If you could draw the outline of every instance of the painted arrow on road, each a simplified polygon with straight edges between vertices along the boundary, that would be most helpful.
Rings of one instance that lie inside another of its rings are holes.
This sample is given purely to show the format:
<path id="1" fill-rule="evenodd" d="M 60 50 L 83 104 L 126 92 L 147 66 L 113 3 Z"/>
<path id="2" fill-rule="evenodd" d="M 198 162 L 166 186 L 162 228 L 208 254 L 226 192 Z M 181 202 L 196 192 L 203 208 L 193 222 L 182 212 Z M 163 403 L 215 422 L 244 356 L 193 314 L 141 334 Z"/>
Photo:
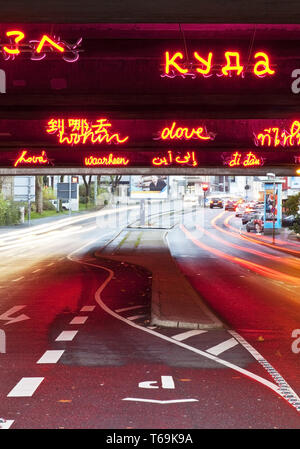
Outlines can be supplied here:
<path id="1" fill-rule="evenodd" d="M 24 314 L 22 314 L 15 317 L 10 316 L 16 313 L 20 310 L 26 307 L 26 305 L 21 305 L 19 306 L 15 306 L 10 309 L 1 315 L 0 316 L 0 320 L 7 321 L 9 322 L 5 323 L 5 325 L 6 325 L 18 322 L 29 319 L 31 318 Z"/>

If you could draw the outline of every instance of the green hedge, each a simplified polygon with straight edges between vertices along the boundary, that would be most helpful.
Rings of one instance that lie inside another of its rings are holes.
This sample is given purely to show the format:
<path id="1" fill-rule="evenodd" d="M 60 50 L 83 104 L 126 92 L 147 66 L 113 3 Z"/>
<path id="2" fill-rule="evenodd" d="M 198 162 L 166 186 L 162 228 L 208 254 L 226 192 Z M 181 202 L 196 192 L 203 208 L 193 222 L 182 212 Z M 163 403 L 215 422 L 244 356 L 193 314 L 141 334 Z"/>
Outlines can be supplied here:
<path id="1" fill-rule="evenodd" d="M 20 219 L 20 209 L 18 204 L 12 201 L 6 200 L 5 201 L 1 195 L 0 197 L 0 226 L 4 226 L 11 225 L 19 223 Z"/>

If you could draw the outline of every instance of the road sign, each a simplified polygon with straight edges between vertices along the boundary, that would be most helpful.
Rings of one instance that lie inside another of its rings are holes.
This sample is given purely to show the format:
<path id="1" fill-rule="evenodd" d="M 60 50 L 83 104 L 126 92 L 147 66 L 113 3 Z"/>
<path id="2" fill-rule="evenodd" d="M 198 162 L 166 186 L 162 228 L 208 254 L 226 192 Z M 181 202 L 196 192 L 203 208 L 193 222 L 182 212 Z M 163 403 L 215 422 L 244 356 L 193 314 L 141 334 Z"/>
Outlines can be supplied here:
<path id="1" fill-rule="evenodd" d="M 14 201 L 35 201 L 35 177 L 33 176 L 18 176 L 14 177 Z"/>
<path id="2" fill-rule="evenodd" d="M 58 183 L 57 186 L 57 198 L 62 200 L 77 199 L 78 193 L 77 183 Z"/>

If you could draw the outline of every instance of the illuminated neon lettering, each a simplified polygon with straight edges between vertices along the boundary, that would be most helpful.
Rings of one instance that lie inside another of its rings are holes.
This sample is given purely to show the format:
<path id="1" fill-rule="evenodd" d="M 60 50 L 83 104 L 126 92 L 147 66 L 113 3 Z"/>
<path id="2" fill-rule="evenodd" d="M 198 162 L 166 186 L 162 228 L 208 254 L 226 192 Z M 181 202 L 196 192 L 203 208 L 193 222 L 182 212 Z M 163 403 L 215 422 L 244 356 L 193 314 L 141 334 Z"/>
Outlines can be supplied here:
<path id="1" fill-rule="evenodd" d="M 235 166 L 239 166 L 240 164 L 241 154 L 237 152 L 235 152 L 232 157 L 232 158 L 229 162 L 229 166 L 233 167 Z"/>
<path id="2" fill-rule="evenodd" d="M 230 158 L 224 161 L 226 162 L 223 162 L 231 167 L 238 167 L 242 165 L 242 166 L 247 167 L 259 166 L 263 165 L 263 161 L 264 162 L 262 158 L 258 158 L 253 152 L 250 151 L 244 158 L 243 156 L 240 152 L 236 151 L 236 152 L 232 154 Z"/>
<path id="3" fill-rule="evenodd" d="M 200 56 L 197 52 L 194 52 L 194 56 L 205 68 L 205 69 L 197 67 L 197 72 L 203 74 L 203 75 L 209 73 L 211 69 L 212 57 L 213 56 L 212 52 L 209 52 L 208 57 L 208 59 L 206 60 Z"/>
<path id="4" fill-rule="evenodd" d="M 201 140 L 213 140 L 215 136 L 211 133 L 207 135 L 205 128 L 201 127 L 195 128 L 181 127 L 177 127 L 174 121 L 170 127 L 166 127 L 161 131 L 160 135 L 161 139 L 165 140 L 184 139 L 189 140 L 195 138 Z"/>
<path id="5" fill-rule="evenodd" d="M 6 53 L 13 55 L 20 54 L 19 46 L 18 45 L 21 40 L 24 39 L 25 35 L 23 32 L 16 30 L 12 30 L 14 31 L 9 31 L 5 34 L 9 37 L 14 36 L 16 36 L 14 40 L 16 45 L 16 48 L 9 48 L 6 46 L 3 48 Z"/>
<path id="6" fill-rule="evenodd" d="M 152 165 L 157 166 L 166 165 L 164 166 L 173 165 L 180 165 L 184 164 L 188 165 L 197 166 L 198 164 L 194 151 L 192 152 L 187 152 L 183 157 L 180 153 L 178 156 L 174 157 L 173 153 L 170 149 L 168 152 L 168 156 L 157 156 L 152 159 Z"/>
<path id="7" fill-rule="evenodd" d="M 244 67 L 240 65 L 240 56 L 239 52 L 231 51 L 226 51 L 225 54 L 226 62 L 226 66 L 222 67 L 222 73 L 226 76 L 228 76 L 230 71 L 236 71 L 238 76 L 239 75 L 243 72 Z M 236 63 L 232 64 L 231 58 L 234 58 L 235 62 Z"/>
<path id="8" fill-rule="evenodd" d="M 243 161 L 243 165 L 244 167 L 255 166 L 260 166 L 261 164 L 260 158 L 259 160 L 256 156 L 256 155 L 251 152 L 250 151 L 247 155 L 246 159 Z"/>
<path id="9" fill-rule="evenodd" d="M 125 157 L 116 156 L 112 153 L 110 153 L 108 157 L 104 156 L 100 157 L 95 156 L 91 156 L 85 157 L 84 162 L 86 166 L 113 166 L 117 165 L 126 166 L 131 161 Z"/>
<path id="10" fill-rule="evenodd" d="M 46 151 L 43 150 L 40 155 L 36 156 L 35 155 L 29 156 L 27 156 L 28 150 L 23 150 L 21 154 L 15 162 L 13 167 L 17 167 L 17 166 L 22 164 L 33 165 L 42 165 L 50 163 L 46 154 Z"/>
<path id="11" fill-rule="evenodd" d="M 55 119 L 51 118 L 48 122 L 48 126 L 45 131 L 50 134 L 57 134 L 60 144 L 74 145 L 90 143 L 124 144 L 129 138 L 129 135 L 123 138 L 117 133 L 111 133 L 110 129 L 113 125 L 105 118 L 97 119 L 95 124 L 91 123 L 85 118 Z"/>
<path id="12" fill-rule="evenodd" d="M 289 131 L 277 127 L 267 128 L 258 134 L 254 134 L 255 138 L 255 144 L 258 146 L 265 146 L 269 147 L 273 146 L 276 147 L 280 146 L 285 147 L 300 146 L 300 121 L 296 120 L 292 122 L 292 123 Z"/>
<path id="13" fill-rule="evenodd" d="M 58 50 L 58 51 L 63 52 L 65 51 L 63 47 L 53 40 L 48 36 L 47 35 L 43 35 L 39 44 L 36 50 L 37 53 L 41 53 L 42 50 L 46 43 L 52 47 L 53 47 Z"/>
<path id="14" fill-rule="evenodd" d="M 263 76 L 268 74 L 270 75 L 274 75 L 275 71 L 270 68 L 269 56 L 266 53 L 262 52 L 257 52 L 254 56 L 255 59 L 260 57 L 264 59 L 260 61 L 257 61 L 255 65 L 253 70 L 255 75 L 259 76 Z"/>
<path id="15" fill-rule="evenodd" d="M 173 55 L 171 59 L 170 58 L 170 54 L 167 50 L 165 53 L 165 73 L 168 74 L 170 73 L 170 66 L 174 67 L 176 70 L 182 74 L 187 73 L 189 69 L 185 69 L 179 66 L 175 61 L 177 58 L 182 59 L 184 59 L 184 57 L 182 53 L 181 52 L 177 52 Z"/>

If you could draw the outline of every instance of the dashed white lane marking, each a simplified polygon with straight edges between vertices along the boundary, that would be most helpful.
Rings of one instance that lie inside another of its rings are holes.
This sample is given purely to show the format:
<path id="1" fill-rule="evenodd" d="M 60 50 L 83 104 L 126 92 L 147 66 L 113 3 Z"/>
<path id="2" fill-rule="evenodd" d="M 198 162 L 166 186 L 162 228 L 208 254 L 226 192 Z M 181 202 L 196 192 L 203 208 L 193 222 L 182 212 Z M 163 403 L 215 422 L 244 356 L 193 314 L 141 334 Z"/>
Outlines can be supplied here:
<path id="1" fill-rule="evenodd" d="M 162 388 L 167 389 L 175 389 L 175 386 L 174 381 L 172 376 L 161 376 Z"/>
<path id="2" fill-rule="evenodd" d="M 25 278 L 24 277 L 24 276 L 17 278 L 11 281 L 13 282 L 17 282 Z"/>
<path id="3" fill-rule="evenodd" d="M 9 429 L 13 423 L 15 421 L 13 420 L 4 420 L 6 421 L 2 423 L 1 421 L 0 424 L 0 430 L 3 429 Z"/>
<path id="4" fill-rule="evenodd" d="M 138 320 L 136 319 L 142 318 L 147 316 L 146 314 L 142 314 L 140 315 L 136 315 L 125 318 L 131 321 Z"/>
<path id="5" fill-rule="evenodd" d="M 47 264 L 48 267 L 52 266 L 53 264 L 54 266 L 54 262 Z"/>
<path id="6" fill-rule="evenodd" d="M 55 341 L 72 341 L 76 335 L 78 331 L 77 330 L 75 331 L 62 331 L 60 335 L 57 337 Z"/>
<path id="7" fill-rule="evenodd" d="M 231 338 L 231 339 L 225 341 L 207 350 L 208 353 L 212 354 L 217 356 L 222 353 L 229 349 L 230 349 L 239 344 L 238 342 L 235 338 Z"/>
<path id="8" fill-rule="evenodd" d="M 7 396 L 10 397 L 31 397 L 36 390 L 44 379 L 44 377 L 23 377 L 17 384 L 10 392 Z"/>
<path id="9" fill-rule="evenodd" d="M 135 305 L 137 306 L 133 306 L 117 309 L 114 311 L 118 313 L 122 312 L 136 309 L 146 307 L 143 305 Z"/>
<path id="10" fill-rule="evenodd" d="M 95 308 L 95 306 L 85 306 L 83 307 L 82 307 L 80 311 L 83 312 L 92 312 Z"/>
<path id="11" fill-rule="evenodd" d="M 41 271 L 40 267 L 39 269 L 37 269 L 33 271 L 32 272 L 32 273 L 36 273 L 40 271 Z"/>
<path id="12" fill-rule="evenodd" d="M 47 350 L 43 355 L 37 362 L 38 364 L 51 363 L 57 363 L 57 362 L 60 358 L 64 352 L 64 350 Z"/>
<path id="13" fill-rule="evenodd" d="M 205 330 L 191 330 L 189 331 L 183 332 L 179 334 L 172 336 L 172 338 L 178 341 L 182 341 L 193 336 L 208 332 Z"/>
<path id="14" fill-rule="evenodd" d="M 71 321 L 70 324 L 78 325 L 79 324 L 84 324 L 88 318 L 87 316 L 78 316 L 74 317 Z"/>

